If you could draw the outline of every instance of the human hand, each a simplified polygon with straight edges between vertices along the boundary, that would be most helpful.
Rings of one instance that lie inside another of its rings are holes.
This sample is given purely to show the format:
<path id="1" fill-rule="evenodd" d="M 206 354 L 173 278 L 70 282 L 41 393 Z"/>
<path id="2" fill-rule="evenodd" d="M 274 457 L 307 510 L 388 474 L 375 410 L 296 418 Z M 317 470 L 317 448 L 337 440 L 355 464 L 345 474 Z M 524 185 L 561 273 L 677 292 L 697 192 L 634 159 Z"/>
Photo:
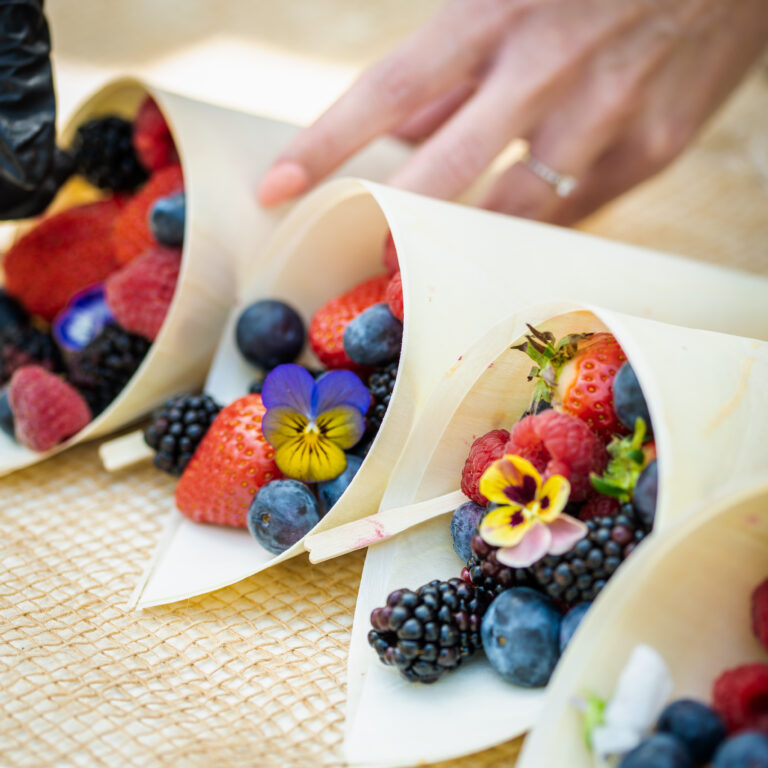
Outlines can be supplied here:
<path id="1" fill-rule="evenodd" d="M 729 95 L 768 40 L 768 15 L 764 0 L 451 0 L 423 27 L 388 57 L 373 66 L 323 115 L 289 144 L 260 184 L 258 195 L 263 206 L 275 205 L 308 190 L 371 140 L 390 131 L 421 144 L 388 182 L 395 186 L 444 199 L 458 198 L 516 137 L 528 139 L 532 156 L 578 183 L 566 199 L 524 165 L 517 164 L 505 171 L 478 204 L 505 213 L 561 223 L 574 222 L 665 167 L 685 148 L 704 122 Z"/>

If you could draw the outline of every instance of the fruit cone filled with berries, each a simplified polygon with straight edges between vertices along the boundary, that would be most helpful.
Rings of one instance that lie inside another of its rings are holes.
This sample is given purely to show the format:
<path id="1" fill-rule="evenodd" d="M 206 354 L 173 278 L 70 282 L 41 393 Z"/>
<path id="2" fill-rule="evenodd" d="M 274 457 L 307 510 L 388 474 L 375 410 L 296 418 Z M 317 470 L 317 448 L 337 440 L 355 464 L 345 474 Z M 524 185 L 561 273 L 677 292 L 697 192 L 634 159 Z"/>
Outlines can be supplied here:
<path id="1" fill-rule="evenodd" d="M 550 678 L 593 602 L 607 613 L 624 605 L 621 584 L 637 583 L 636 632 L 645 618 L 661 615 L 657 605 L 644 604 L 639 583 L 648 571 L 632 564 L 636 553 L 653 552 L 719 494 L 739 494 L 768 463 L 768 449 L 757 424 L 768 407 L 761 382 L 768 373 L 768 342 L 682 327 L 587 306 L 557 304 L 529 308 L 496 325 L 476 342 L 435 388 L 418 418 L 393 473 L 381 508 L 396 508 L 461 489 L 462 502 L 453 510 L 369 548 L 359 595 L 350 658 L 347 758 L 355 763 L 438 761 L 477 751 L 519 735 L 549 717 L 545 697 Z M 437 744 L 425 734 L 467 711 L 473 712 L 474 727 L 448 734 Z M 462 598 L 472 610 L 450 597 L 448 609 L 431 597 L 464 583 L 473 593 Z M 699 568 L 692 554 L 675 567 L 692 575 Z M 579 667 L 578 653 L 569 651 L 562 657 Z M 400 732 L 397 743 L 381 735 Z"/>
<path id="2" fill-rule="evenodd" d="M 718 768 L 765 764 L 768 753 L 768 473 L 747 480 L 743 479 L 708 499 L 652 547 L 643 548 L 620 570 L 579 630 L 554 675 L 544 703 L 545 714 L 527 738 L 519 764 L 523 768 L 554 764 L 590 768 L 598 758 L 622 765 L 713 765 Z M 663 662 L 666 689 L 650 711 L 642 706 L 655 672 L 636 646 L 650 647 Z"/>
<path id="3" fill-rule="evenodd" d="M 204 391 L 225 409 L 202 442 L 182 441 L 170 433 L 175 421 L 198 418 L 175 404 L 148 435 L 158 463 L 181 475 L 168 534 L 144 576 L 136 597 L 142 607 L 182 599 L 232 583 L 304 551 L 305 536 L 314 536 L 377 512 L 383 497 L 401 486 L 391 474 L 431 391 L 445 379 L 464 380 L 464 356 L 477 339 L 516 310 L 542 298 L 577 298 L 667 321 L 768 337 L 768 317 L 759 280 L 668 256 L 423 197 L 366 182 L 344 179 L 331 182 L 307 197 L 290 213 L 264 251 L 265 270 L 243 279 Z M 425 453 L 409 453 L 408 472 L 424 471 L 434 445 Z M 458 488 L 449 463 L 442 471 L 445 491 Z M 264 461 L 254 461 L 265 442 L 274 449 Z M 175 458 L 189 453 L 194 448 L 190 463 L 182 467 Z M 521 413 L 527 385 L 523 375 L 519 399 Z M 198 568 L 198 552 L 206 555 L 206 569 Z M 248 435 L 262 438 L 246 446 Z M 400 494 L 397 504 L 413 499 Z"/>
<path id="4" fill-rule="evenodd" d="M 6 474 L 80 441 L 105 435 L 145 415 L 171 395 L 201 387 L 235 295 L 238 277 L 248 270 L 259 270 L 261 246 L 283 214 L 262 210 L 253 193 L 259 177 L 296 128 L 288 124 L 211 105 L 143 86 L 134 80 L 118 80 L 98 91 L 71 117 L 59 140 L 70 176 L 42 218 L 21 225 L 14 243 L 3 256 L 4 285 L 0 290 L 0 407 L 3 429 L 0 433 L 0 474 Z M 381 177 L 403 154 L 393 146 L 377 148 L 355 161 L 358 172 Z"/>

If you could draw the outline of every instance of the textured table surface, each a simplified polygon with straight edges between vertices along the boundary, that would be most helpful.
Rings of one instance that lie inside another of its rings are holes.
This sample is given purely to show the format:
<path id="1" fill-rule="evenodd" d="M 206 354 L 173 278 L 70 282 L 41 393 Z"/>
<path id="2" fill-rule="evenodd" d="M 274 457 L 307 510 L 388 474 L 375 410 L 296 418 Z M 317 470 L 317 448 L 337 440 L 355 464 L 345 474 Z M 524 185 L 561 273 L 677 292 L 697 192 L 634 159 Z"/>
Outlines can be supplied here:
<path id="1" fill-rule="evenodd" d="M 173 481 L 148 466 L 110 476 L 101 470 L 94 445 L 88 445 L 0 481 L 0 764 L 4 766 L 306 766 L 339 764 L 344 717 L 346 652 L 363 555 L 359 553 L 311 568 L 304 557 L 207 597 L 135 614 L 123 608 L 160 532 L 163 516 L 172 501 Z M 590 231 L 768 275 L 768 76 L 757 71 L 688 155 L 667 172 L 586 224 Z M 218 19 L 217 34 L 248 28 L 243 44 L 265 43 L 283 55 L 311 57 L 338 67 L 327 82 L 328 94 L 342 86 L 359 65 L 381 53 L 438 3 L 389 0 L 374 4 L 340 2 L 245 3 L 229 3 L 247 17 L 247 25 L 231 10 Z M 164 83 L 205 98 L 207 83 L 196 89 L 180 68 L 161 59 L 169 49 L 197 44 L 207 26 L 190 11 L 166 37 L 171 11 L 148 27 L 150 1 L 144 0 L 125 12 L 126 32 L 114 46 L 86 33 L 63 4 L 51 7 L 61 82 L 68 71 L 80 88 L 117 70 L 166 72 Z M 455 766 L 510 766 L 520 744 L 514 742 L 448 765 Z M 95 0 L 78 4 L 78 19 L 91 9 L 90 27 L 113 28 L 127 4 L 116 3 L 110 11 Z M 146 30 L 143 50 L 125 42 Z M 212 4 L 201 1 L 194 5 L 202 13 Z M 235 106 L 253 106 L 240 96 Z"/>

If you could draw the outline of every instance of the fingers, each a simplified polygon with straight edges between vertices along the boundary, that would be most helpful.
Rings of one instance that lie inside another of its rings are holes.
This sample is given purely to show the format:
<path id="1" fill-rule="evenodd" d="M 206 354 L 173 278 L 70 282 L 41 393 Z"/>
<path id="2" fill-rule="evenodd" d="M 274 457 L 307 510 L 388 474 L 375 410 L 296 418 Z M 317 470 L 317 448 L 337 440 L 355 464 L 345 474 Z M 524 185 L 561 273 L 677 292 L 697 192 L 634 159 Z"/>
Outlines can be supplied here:
<path id="1" fill-rule="evenodd" d="M 261 182 L 257 195 L 262 205 L 271 206 L 302 192 L 325 176 L 374 138 L 395 128 L 421 107 L 439 97 L 478 68 L 506 27 L 505 19 L 520 6 L 520 2 L 511 0 L 455 0 L 446 5 L 429 24 L 419 30 L 395 52 L 370 69 L 319 119 L 295 138 Z"/>
<path id="2" fill-rule="evenodd" d="M 592 169 L 632 126 L 636 116 L 644 108 L 644 95 L 647 85 L 669 56 L 672 49 L 669 42 L 652 31 L 641 29 L 627 33 L 593 58 L 584 77 L 533 132 L 530 139 L 530 152 L 534 157 L 562 175 L 574 177 L 578 184 L 574 197 L 586 186 L 593 195 Z M 560 221 L 566 209 L 575 211 L 579 206 L 558 196 L 555 186 L 539 177 L 527 165 L 519 164 L 509 168 L 480 204 L 484 207 L 513 215 L 545 221 Z M 620 152 L 612 157 L 625 161 L 625 152 Z M 586 193 L 580 197 L 581 205 L 586 205 Z"/>
<path id="3" fill-rule="evenodd" d="M 476 90 L 478 84 L 473 79 L 462 82 L 434 101 L 417 111 L 393 131 L 393 135 L 406 141 L 415 142 L 423 139 L 430 135 L 458 110 Z"/>

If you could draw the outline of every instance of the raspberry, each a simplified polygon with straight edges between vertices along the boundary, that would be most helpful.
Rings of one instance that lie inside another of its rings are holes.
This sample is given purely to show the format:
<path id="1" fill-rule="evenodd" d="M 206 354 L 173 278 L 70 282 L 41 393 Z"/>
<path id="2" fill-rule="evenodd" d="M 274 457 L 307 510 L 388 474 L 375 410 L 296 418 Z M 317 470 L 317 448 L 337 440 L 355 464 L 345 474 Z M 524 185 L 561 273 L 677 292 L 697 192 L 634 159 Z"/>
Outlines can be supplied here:
<path id="1" fill-rule="evenodd" d="M 583 421 L 573 416 L 552 410 L 523 418 L 515 425 L 504 453 L 520 455 L 527 459 L 546 476 L 560 474 L 567 478 L 571 485 L 570 501 L 584 501 L 591 493 L 590 473 L 602 474 L 609 459 L 605 448 L 598 438 Z"/>
<path id="2" fill-rule="evenodd" d="M 483 505 L 487 504 L 488 500 L 480 493 L 478 488 L 481 477 L 490 464 L 503 456 L 511 434 L 505 429 L 498 429 L 487 433 L 473 442 L 462 472 L 461 489 L 466 496 L 477 503 Z"/>
<path id="3" fill-rule="evenodd" d="M 755 663 L 740 666 L 725 671 L 715 681 L 713 689 L 713 706 L 722 716 L 730 733 L 748 729 L 761 731 L 768 735 L 768 663 Z"/>
<path id="4" fill-rule="evenodd" d="M 112 232 L 112 240 L 115 256 L 119 264 L 126 264 L 142 254 L 156 243 L 149 227 L 148 220 L 150 209 L 156 200 L 183 191 L 184 185 L 181 166 L 173 165 L 162 169 L 154 173 L 144 187 L 128 201 L 115 220 Z"/>
<path id="5" fill-rule="evenodd" d="M 387 287 L 386 293 L 386 297 L 390 310 L 395 317 L 403 323 L 404 317 L 404 311 L 401 273 L 398 271 L 391 279 Z"/>
<path id="6" fill-rule="evenodd" d="M 615 498 L 599 494 L 595 494 L 589 498 L 581 508 L 578 515 L 579 519 L 585 522 L 596 517 L 614 516 L 618 514 L 620 506 L 619 501 Z"/>
<path id="7" fill-rule="evenodd" d="M 768 649 L 768 579 L 765 579 L 754 591 L 752 595 L 752 625 L 753 631 L 758 640 Z"/>
<path id="8" fill-rule="evenodd" d="M 64 380 L 39 365 L 29 365 L 18 369 L 12 376 L 8 391 L 9 403 L 14 416 L 16 437 L 21 443 L 35 451 L 47 451 L 85 427 L 91 421 L 91 413 L 85 400 L 77 390 Z"/>
<path id="9" fill-rule="evenodd" d="M 159 333 L 173 298 L 181 263 L 180 250 L 158 247 L 149 250 L 145 254 L 131 262 L 106 281 L 106 297 L 107 303 L 116 320 L 125 330 L 138 334 L 151 341 L 155 339 Z"/>
<path id="10" fill-rule="evenodd" d="M 391 232 L 388 234 L 383 246 L 382 257 L 383 264 L 389 276 L 391 276 L 400 270 L 397 253 Z"/>
<path id="11" fill-rule="evenodd" d="M 151 171 L 155 171 L 170 165 L 178 164 L 179 158 L 170 130 L 159 108 L 151 97 L 147 97 L 142 104 L 135 118 L 133 126 L 133 145 L 144 167 Z"/>

